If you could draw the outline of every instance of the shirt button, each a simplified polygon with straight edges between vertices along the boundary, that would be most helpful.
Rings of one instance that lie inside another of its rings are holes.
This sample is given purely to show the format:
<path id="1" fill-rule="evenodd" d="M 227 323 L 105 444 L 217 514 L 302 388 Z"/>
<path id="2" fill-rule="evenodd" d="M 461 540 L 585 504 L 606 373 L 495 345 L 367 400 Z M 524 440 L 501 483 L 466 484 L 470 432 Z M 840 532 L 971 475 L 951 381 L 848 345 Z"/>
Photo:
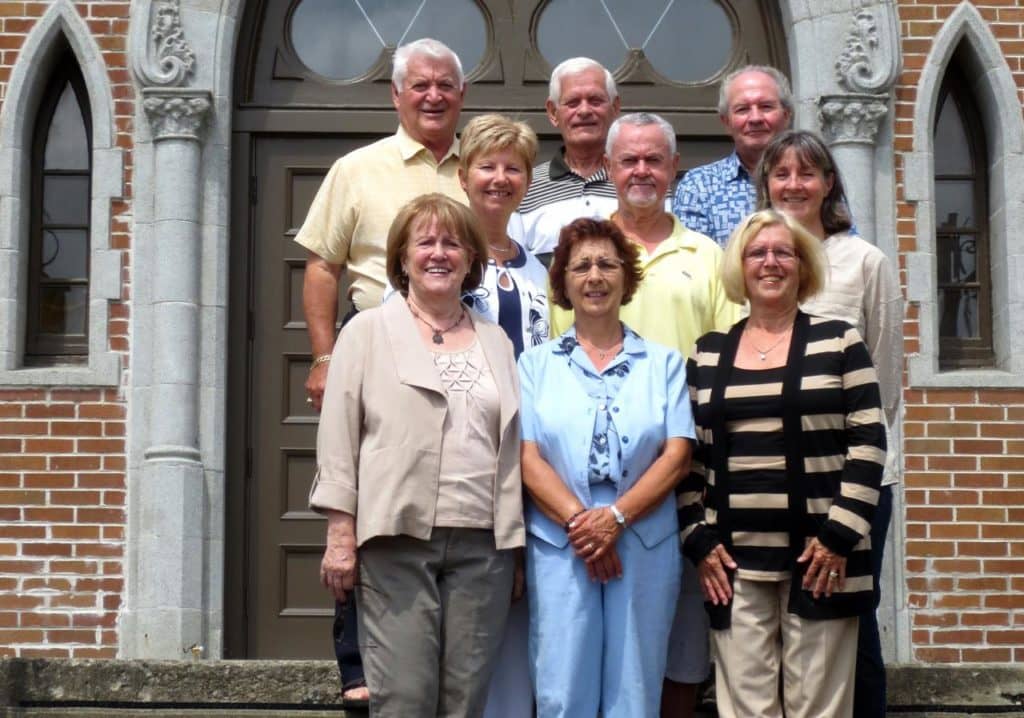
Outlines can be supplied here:
<path id="1" fill-rule="evenodd" d="M 614 413 L 618 413 L 619 411 L 619 407 L 617 406 L 615 407 L 613 407 L 612 410 Z"/>
<path id="2" fill-rule="evenodd" d="M 622 441 L 624 444 L 628 444 L 629 442 L 629 438 L 628 436 L 624 436 L 622 437 Z"/>
<path id="3" fill-rule="evenodd" d="M 606 411 L 607 409 L 607 408 L 606 404 L 603 404 L 599 405 L 599 410 L 602 411 Z"/>
<path id="4" fill-rule="evenodd" d="M 622 472 L 622 476 L 625 478 L 626 476 L 627 478 L 629 473 L 628 470 L 623 470 Z"/>
<path id="5" fill-rule="evenodd" d="M 605 440 L 605 436 L 599 436 L 597 440 L 599 444 L 604 444 L 606 439 Z"/>

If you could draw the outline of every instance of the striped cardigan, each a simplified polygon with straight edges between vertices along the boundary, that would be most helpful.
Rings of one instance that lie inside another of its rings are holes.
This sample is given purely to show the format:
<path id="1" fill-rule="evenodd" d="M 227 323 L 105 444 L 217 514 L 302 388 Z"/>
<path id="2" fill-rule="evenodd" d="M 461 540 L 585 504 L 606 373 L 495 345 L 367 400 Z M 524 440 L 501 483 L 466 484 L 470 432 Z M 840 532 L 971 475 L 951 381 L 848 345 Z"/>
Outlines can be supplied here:
<path id="1" fill-rule="evenodd" d="M 746 320 L 739 321 L 728 333 L 712 332 L 700 338 L 687 370 L 699 443 L 689 476 L 676 488 L 684 553 L 696 564 L 720 542 L 736 558 L 742 576 L 753 578 L 778 578 L 788 570 L 792 578 L 788 611 L 812 620 L 857 616 L 873 606 L 873 582 L 870 564 L 870 523 L 877 503 L 886 450 L 877 378 L 867 349 L 856 330 L 846 323 L 797 312 L 786 366 L 775 372 L 775 383 L 750 383 L 749 377 L 770 377 L 772 371 L 733 371 L 735 355 Z M 817 600 L 800 586 L 805 566 L 794 561 L 811 537 L 816 537 L 830 550 L 848 558 L 844 589 Z M 773 438 L 783 455 L 769 456 L 742 453 L 746 447 L 771 445 Z M 727 627 L 729 607 L 709 607 L 714 628 Z M 758 416 L 752 397 L 762 397 L 765 410 L 774 403 L 778 410 Z M 749 378 L 743 386 L 736 382 L 737 372 Z"/>

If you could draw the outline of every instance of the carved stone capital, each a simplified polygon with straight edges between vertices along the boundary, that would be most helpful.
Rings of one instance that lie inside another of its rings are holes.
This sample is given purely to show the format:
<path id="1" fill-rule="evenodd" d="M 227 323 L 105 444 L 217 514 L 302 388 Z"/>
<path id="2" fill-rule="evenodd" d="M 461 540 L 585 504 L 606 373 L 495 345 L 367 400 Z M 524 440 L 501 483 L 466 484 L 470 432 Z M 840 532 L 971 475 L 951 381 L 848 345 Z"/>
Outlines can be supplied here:
<path id="1" fill-rule="evenodd" d="M 884 22 L 881 28 L 874 11 L 865 7 L 854 14 L 842 51 L 835 65 L 839 85 L 846 90 L 857 93 L 877 93 L 889 91 L 898 76 L 900 68 L 899 33 L 895 9 L 881 7 Z M 884 6 L 890 3 L 879 3 Z"/>
<path id="2" fill-rule="evenodd" d="M 857 144 L 873 145 L 881 120 L 887 113 L 887 95 L 870 94 L 823 95 L 819 100 L 819 119 L 823 134 L 830 144 L 852 143 Z"/>
<path id="3" fill-rule="evenodd" d="M 182 26 L 179 0 L 150 0 L 139 4 L 143 9 L 141 15 L 148 18 L 148 22 L 133 24 L 137 28 L 133 33 L 133 63 L 136 74 L 144 86 L 184 86 L 195 70 L 195 55 L 185 38 Z"/>
<path id="4" fill-rule="evenodd" d="M 154 140 L 179 139 L 200 140 L 205 120 L 212 106 L 211 97 L 209 91 L 200 91 L 181 88 L 143 88 L 143 108 L 152 126 Z"/>

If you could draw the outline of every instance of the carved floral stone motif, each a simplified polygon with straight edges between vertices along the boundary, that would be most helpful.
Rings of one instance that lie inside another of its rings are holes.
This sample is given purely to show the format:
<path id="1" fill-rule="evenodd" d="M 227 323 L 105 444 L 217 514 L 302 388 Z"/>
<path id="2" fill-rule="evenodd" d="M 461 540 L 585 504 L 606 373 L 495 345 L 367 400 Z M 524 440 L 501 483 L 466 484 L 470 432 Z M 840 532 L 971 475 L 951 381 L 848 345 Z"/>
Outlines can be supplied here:
<path id="1" fill-rule="evenodd" d="M 821 97 L 819 101 L 819 118 L 822 131 L 829 144 L 850 143 L 873 145 L 881 120 L 887 113 L 887 94 L 846 94 Z"/>
<path id="2" fill-rule="evenodd" d="M 850 92 L 867 93 L 887 92 L 899 74 L 900 58 L 896 50 L 898 39 L 898 27 L 893 27 L 892 17 L 896 12 L 888 12 L 890 23 L 880 30 L 875 14 L 870 9 L 863 9 L 855 13 L 842 51 L 835 65 L 839 85 Z"/>
<path id="3" fill-rule="evenodd" d="M 149 24 L 145 36 L 140 32 L 134 52 L 136 56 L 135 71 L 144 85 L 169 87 L 184 86 L 195 71 L 195 53 L 187 42 L 182 28 L 180 0 L 154 0 L 149 6 Z"/>
<path id="4" fill-rule="evenodd" d="M 179 139 L 199 140 L 204 123 L 212 105 L 209 92 L 180 88 L 143 88 L 143 108 L 152 125 L 154 140 Z"/>

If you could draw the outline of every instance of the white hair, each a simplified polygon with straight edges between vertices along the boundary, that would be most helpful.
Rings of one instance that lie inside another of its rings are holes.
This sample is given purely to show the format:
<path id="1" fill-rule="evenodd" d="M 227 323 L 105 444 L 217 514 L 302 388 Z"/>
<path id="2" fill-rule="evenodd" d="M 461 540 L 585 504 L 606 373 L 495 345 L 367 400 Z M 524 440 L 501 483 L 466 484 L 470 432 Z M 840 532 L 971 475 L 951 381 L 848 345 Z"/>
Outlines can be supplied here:
<path id="1" fill-rule="evenodd" d="M 792 118 L 794 111 L 793 98 L 788 78 L 776 68 L 770 66 L 750 64 L 731 72 L 724 78 L 719 87 L 718 111 L 721 118 L 727 118 L 729 111 L 729 93 L 732 83 L 741 75 L 754 72 L 763 74 L 772 78 L 776 85 L 780 104 Z"/>
<path id="2" fill-rule="evenodd" d="M 615 81 L 611 74 L 603 65 L 592 59 L 584 57 L 574 57 L 566 60 L 557 65 L 552 72 L 549 84 L 549 94 L 548 99 L 556 106 L 560 100 L 562 80 L 567 76 L 573 76 L 591 70 L 599 70 L 604 74 L 606 91 L 610 101 L 614 101 L 618 95 Z"/>
<path id="3" fill-rule="evenodd" d="M 608 133 L 605 150 L 607 156 L 611 156 L 613 148 L 622 125 L 640 126 L 656 125 L 663 133 L 670 155 L 675 155 L 677 150 L 675 130 L 664 118 L 654 113 L 641 112 L 624 115 L 618 118 L 611 126 Z"/>
<path id="4" fill-rule="evenodd" d="M 450 61 L 456 70 L 458 83 L 460 88 L 465 87 L 465 78 L 461 62 L 456 54 L 449 47 L 437 40 L 429 38 L 422 38 L 401 46 L 395 52 L 393 59 L 392 83 L 397 90 L 402 90 L 403 83 L 406 76 L 409 61 L 415 56 L 426 56 L 431 58 Z"/>

